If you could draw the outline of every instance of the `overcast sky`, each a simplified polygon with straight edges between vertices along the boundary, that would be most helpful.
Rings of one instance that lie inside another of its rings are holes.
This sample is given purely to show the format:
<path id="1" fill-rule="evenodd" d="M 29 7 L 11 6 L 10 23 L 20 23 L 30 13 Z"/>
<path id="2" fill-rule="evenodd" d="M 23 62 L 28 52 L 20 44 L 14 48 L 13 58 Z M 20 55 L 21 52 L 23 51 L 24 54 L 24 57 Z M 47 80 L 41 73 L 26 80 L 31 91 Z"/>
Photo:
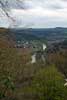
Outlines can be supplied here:
<path id="1" fill-rule="evenodd" d="M 7 18 L 6 18 L 5 14 L 4 17 L 1 13 L 0 16 L 1 16 L 0 19 L 0 26 L 4 26 L 6 27 L 10 26 L 14 24 L 17 26 L 15 27 L 25 27 L 29 28 L 27 27 L 37 28 L 56 27 L 67 27 L 67 0 L 25 0 L 24 3 L 20 4 L 21 6 L 22 7 L 18 7 L 19 5 L 14 4 L 16 3 L 15 1 L 17 0 L 8 0 L 12 3 L 9 3 L 8 9 L 9 8 L 12 10 L 8 13 L 10 13 L 10 16 L 15 17 L 13 18 L 17 21 L 16 22 L 12 22 Z M 22 6 L 23 4 L 23 8 Z"/>

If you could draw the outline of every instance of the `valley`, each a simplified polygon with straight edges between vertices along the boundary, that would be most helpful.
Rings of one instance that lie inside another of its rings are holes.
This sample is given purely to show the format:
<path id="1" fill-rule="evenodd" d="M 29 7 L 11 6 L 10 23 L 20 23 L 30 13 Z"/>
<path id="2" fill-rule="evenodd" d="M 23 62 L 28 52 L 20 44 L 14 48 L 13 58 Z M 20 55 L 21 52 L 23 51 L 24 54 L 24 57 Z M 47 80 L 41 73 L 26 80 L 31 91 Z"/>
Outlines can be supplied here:
<path id="1" fill-rule="evenodd" d="M 40 100 L 67 100 L 67 82 L 66 84 L 67 76 L 67 36 L 67 29 L 62 28 L 46 29 L 24 29 L 7 29 L 1 28 L 0 31 L 0 100 Z"/>

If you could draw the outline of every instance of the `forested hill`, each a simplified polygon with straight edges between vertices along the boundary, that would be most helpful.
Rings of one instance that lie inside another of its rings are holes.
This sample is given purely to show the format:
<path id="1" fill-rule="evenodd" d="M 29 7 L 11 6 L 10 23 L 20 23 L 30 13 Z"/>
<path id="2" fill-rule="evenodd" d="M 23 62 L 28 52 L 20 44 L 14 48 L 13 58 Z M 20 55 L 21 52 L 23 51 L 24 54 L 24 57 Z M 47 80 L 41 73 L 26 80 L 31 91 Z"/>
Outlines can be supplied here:
<path id="1" fill-rule="evenodd" d="M 10 45 L 14 45 L 14 44 L 17 40 L 22 41 L 26 40 L 27 41 L 35 40 L 42 41 L 40 40 L 44 41 L 43 40 L 45 41 L 46 40 L 50 43 L 54 43 L 59 41 L 66 40 L 67 38 L 67 28 L 62 28 L 58 27 L 56 28 L 49 28 L 35 29 L 30 28 L 26 29 L 20 29 L 22 28 L 17 29 L 13 28 L 15 29 L 10 29 L 0 28 L 0 46 L 5 45 L 3 46 L 7 46 L 3 43 L 7 43 L 5 44 L 12 46 Z"/>
<path id="2" fill-rule="evenodd" d="M 55 35 L 53 36 L 58 35 L 67 35 L 67 28 L 55 27 L 57 28 L 46 28 L 36 29 L 32 29 L 30 30 L 32 34 L 38 35 L 41 36 L 50 36 Z"/>
<path id="3" fill-rule="evenodd" d="M 52 38 L 56 37 L 63 38 L 67 38 L 67 28 L 55 27 L 57 28 L 42 28 L 36 29 L 38 28 L 34 29 L 30 28 L 26 29 L 20 29 L 22 28 L 18 29 L 14 29 L 10 30 L 14 32 L 15 34 L 16 32 L 16 35 L 20 34 L 25 33 L 29 35 L 32 34 L 30 35 L 34 35 L 41 38 L 42 37 L 43 38 L 47 38 L 52 37 Z"/>

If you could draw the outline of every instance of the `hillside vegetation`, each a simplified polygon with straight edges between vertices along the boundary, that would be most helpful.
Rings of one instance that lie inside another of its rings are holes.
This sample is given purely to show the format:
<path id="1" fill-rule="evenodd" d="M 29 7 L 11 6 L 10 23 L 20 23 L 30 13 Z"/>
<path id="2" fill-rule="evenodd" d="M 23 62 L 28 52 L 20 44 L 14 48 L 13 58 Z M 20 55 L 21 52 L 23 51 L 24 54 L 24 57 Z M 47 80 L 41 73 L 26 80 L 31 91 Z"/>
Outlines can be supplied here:
<path id="1" fill-rule="evenodd" d="M 67 77 L 67 51 L 65 50 L 58 51 L 50 53 L 48 52 L 46 57 L 46 61 L 45 63 L 37 61 L 36 63 L 32 64 L 30 63 L 31 59 L 31 56 L 29 50 L 25 51 L 25 49 L 16 48 L 12 47 L 14 46 L 14 42 L 13 38 L 9 39 L 10 38 L 10 34 L 4 31 L 7 31 L 5 30 L 1 30 L 0 37 L 0 43 L 2 43 L 0 47 L 0 100 L 67 100 L 67 86 L 64 86 L 65 82 L 65 80 Z M 5 42 L 3 41 L 7 41 L 7 43 Z M 2 45 L 3 44 L 5 45 Z"/>
<path id="2" fill-rule="evenodd" d="M 0 29 L 0 48 L 4 47 L 2 48 L 8 47 L 6 48 L 10 47 L 14 47 L 15 43 L 15 39 L 13 34 L 11 33 L 10 33 L 9 29 L 1 28 Z"/>

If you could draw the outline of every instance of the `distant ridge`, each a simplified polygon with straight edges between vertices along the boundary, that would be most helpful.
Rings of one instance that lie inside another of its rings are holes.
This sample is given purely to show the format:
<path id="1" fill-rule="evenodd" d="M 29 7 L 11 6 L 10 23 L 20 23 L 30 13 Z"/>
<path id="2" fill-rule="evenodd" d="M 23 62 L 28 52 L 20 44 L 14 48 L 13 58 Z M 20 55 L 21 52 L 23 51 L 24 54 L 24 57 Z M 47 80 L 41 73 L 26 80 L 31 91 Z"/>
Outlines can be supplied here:
<path id="1" fill-rule="evenodd" d="M 49 39 L 55 39 L 53 38 L 57 39 L 57 37 L 60 41 L 61 37 L 63 39 L 67 39 L 67 28 L 61 27 L 57 27 L 53 28 L 33 28 L 35 29 L 31 28 L 25 28 L 27 29 L 23 28 L 25 29 L 21 28 L 16 29 L 16 28 L 10 30 L 16 35 L 17 39 L 19 36 L 19 39 L 22 39 L 23 37 L 29 40 L 36 39 L 34 38 L 38 39 L 37 38 L 47 39 L 51 38 Z"/>
<path id="2" fill-rule="evenodd" d="M 0 28 L 0 47 L 13 47 L 16 45 L 14 44 L 18 42 L 16 41 L 21 41 L 25 40 L 26 41 L 39 40 L 43 41 L 46 40 L 50 42 L 51 40 L 51 42 L 56 41 L 62 41 L 66 39 L 67 39 L 67 28 L 61 27 L 57 27 L 55 28 L 43 28 L 37 29 L 29 28 L 25 29 L 19 28 L 14 28 L 10 29 L 9 27 L 9 29 L 5 28 Z"/>

